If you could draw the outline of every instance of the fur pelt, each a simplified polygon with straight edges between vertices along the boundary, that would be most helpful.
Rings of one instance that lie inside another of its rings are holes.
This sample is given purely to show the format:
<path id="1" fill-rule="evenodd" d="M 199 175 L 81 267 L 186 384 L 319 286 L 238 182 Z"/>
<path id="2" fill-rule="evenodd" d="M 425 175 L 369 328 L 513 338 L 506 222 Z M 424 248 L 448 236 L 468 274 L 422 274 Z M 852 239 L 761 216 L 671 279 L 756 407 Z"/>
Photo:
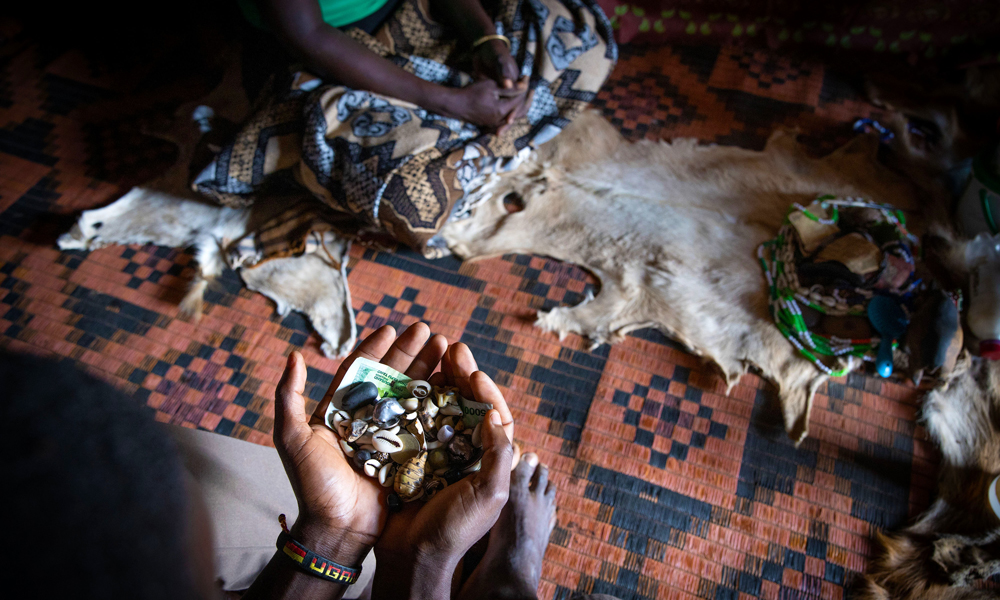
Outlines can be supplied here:
<path id="1" fill-rule="evenodd" d="M 538 315 L 537 326 L 559 334 L 576 333 L 589 337 L 595 345 L 620 341 L 628 331 L 654 326 L 717 364 L 731 387 L 751 365 L 779 387 L 786 430 L 794 441 L 806 437 L 812 396 L 826 376 L 796 352 L 774 325 L 767 307 L 767 289 L 756 255 L 758 245 L 776 234 L 792 202 L 808 203 L 823 192 L 890 203 L 913 214 L 917 205 L 914 187 L 876 162 L 877 139 L 862 136 L 823 159 L 810 159 L 798 145 L 793 131 L 776 131 L 763 152 L 718 146 L 700 146 L 693 140 L 629 143 L 597 113 L 586 113 L 517 170 L 488 182 L 469 218 L 448 223 L 441 232 L 452 250 L 465 259 L 512 253 L 540 254 L 580 265 L 600 279 L 600 293 L 574 307 L 560 307 Z M 514 204 L 523 210 L 509 212 Z"/>
<path id="2" fill-rule="evenodd" d="M 103 208 L 85 211 L 70 231 L 58 239 L 60 249 L 92 250 L 113 244 L 138 244 L 151 243 L 172 247 L 194 247 L 198 273 L 181 305 L 181 311 L 193 315 L 201 315 L 203 294 L 212 282 L 227 266 L 225 249 L 233 242 L 253 231 L 282 208 L 281 198 L 258 201 L 252 208 L 234 209 L 145 187 L 137 187 L 115 202 Z M 277 312 L 283 317 L 292 309 L 304 313 L 323 340 L 321 350 L 331 358 L 346 355 L 354 346 L 356 339 L 353 310 L 346 278 L 349 243 L 344 237 L 326 246 L 327 251 L 286 258 L 274 258 L 251 268 L 240 268 L 238 272 L 249 289 L 262 293 L 276 303 Z"/>
<path id="3" fill-rule="evenodd" d="M 966 599 L 997 598 L 997 590 L 982 590 L 971 586 L 976 582 L 1000 573 L 1000 521 L 988 505 L 988 486 L 1000 472 L 1000 362 L 973 359 L 948 382 L 925 397 L 922 417 L 929 434 L 941 449 L 942 461 L 938 484 L 938 498 L 913 524 L 900 532 L 878 535 L 879 549 L 857 591 L 857 597 L 866 600 Z"/>
<path id="4" fill-rule="evenodd" d="M 70 231 L 58 239 L 60 249 L 94 250 L 108 245 L 153 243 L 164 246 L 195 249 L 196 274 L 180 306 L 180 313 L 197 320 L 202 314 L 204 292 L 227 266 L 226 248 L 253 231 L 290 204 L 287 198 L 262 198 L 250 208 L 234 209 L 211 203 L 192 192 L 188 184 L 191 163 L 203 131 L 191 118 L 199 106 L 210 106 L 217 120 L 240 122 L 250 110 L 240 80 L 239 48 L 234 48 L 224 55 L 225 72 L 219 85 L 205 97 L 178 107 L 173 125 L 168 131 L 150 133 L 177 144 L 179 155 L 173 166 L 157 179 L 136 187 L 108 206 L 84 212 Z M 248 288 L 261 293 L 275 302 L 277 311 L 282 317 L 292 310 L 304 312 L 323 341 L 321 349 L 330 358 L 345 356 L 356 343 L 353 311 L 345 272 L 349 245 L 346 237 L 327 245 L 326 252 L 286 258 L 274 258 L 255 267 L 238 269 Z"/>

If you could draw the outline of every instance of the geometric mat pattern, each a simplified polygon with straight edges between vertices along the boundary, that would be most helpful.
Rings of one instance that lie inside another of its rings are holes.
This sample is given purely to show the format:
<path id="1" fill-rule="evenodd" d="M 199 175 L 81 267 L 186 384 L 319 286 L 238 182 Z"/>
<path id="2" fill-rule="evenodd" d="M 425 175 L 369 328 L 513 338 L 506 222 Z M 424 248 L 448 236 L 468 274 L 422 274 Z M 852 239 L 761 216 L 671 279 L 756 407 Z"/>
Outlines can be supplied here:
<path id="1" fill-rule="evenodd" d="M 464 265 L 455 259 L 428 261 L 404 248 L 386 252 L 355 245 L 350 253 L 349 280 L 360 338 L 386 323 L 402 327 L 422 319 L 436 332 L 470 344 L 480 364 L 500 385 L 514 410 L 519 444 L 542 455 L 559 487 L 559 521 L 546 556 L 540 598 L 566 599 L 579 590 L 631 598 L 842 598 L 870 556 L 874 531 L 899 527 L 929 504 L 938 459 L 916 419 L 918 392 L 907 385 L 857 374 L 832 381 L 817 393 L 808 440 L 795 449 L 776 425 L 773 387 L 751 373 L 728 392 L 712 368 L 654 330 L 639 330 L 617 345 L 590 349 L 587 341 L 571 335 L 563 342 L 532 327 L 534 311 L 581 302 L 594 282 L 579 268 L 540 257 L 513 255 Z M 203 94 L 204 86 L 178 78 L 171 46 L 124 65 L 107 65 L 72 47 L 50 47 L 13 22 L 2 22 L 0 57 L 0 348 L 61 357 L 115 384 L 146 405 L 159 420 L 271 445 L 274 389 L 287 353 L 301 348 L 309 365 L 308 397 L 319 401 L 338 364 L 321 355 L 317 338 L 299 314 L 278 318 L 270 301 L 243 288 L 237 274 L 228 272 L 207 291 L 205 315 L 198 324 L 179 318 L 177 305 L 193 275 L 191 252 L 154 246 L 110 247 L 88 253 L 60 253 L 53 244 L 81 210 L 101 206 L 169 164 L 176 150 L 141 131 L 182 101 Z M 816 152 L 828 151 L 849 138 L 852 119 L 877 113 L 823 65 L 737 47 L 623 47 L 621 62 L 594 105 L 630 139 L 686 137 L 759 149 L 774 127 L 796 125 Z"/>

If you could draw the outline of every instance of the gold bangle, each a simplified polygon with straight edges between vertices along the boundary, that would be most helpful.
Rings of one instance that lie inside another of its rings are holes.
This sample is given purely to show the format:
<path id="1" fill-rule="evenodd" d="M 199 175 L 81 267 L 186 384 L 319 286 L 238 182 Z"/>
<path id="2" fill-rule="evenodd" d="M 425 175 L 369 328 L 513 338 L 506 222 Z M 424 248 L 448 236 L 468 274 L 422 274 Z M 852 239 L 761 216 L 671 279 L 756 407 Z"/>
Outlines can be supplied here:
<path id="1" fill-rule="evenodd" d="M 473 51 L 479 46 L 487 42 L 494 40 L 500 40 L 504 42 L 509 50 L 511 49 L 511 44 L 510 40 L 506 36 L 499 34 L 493 34 L 491 35 L 486 35 L 481 37 L 472 43 L 471 48 Z"/>

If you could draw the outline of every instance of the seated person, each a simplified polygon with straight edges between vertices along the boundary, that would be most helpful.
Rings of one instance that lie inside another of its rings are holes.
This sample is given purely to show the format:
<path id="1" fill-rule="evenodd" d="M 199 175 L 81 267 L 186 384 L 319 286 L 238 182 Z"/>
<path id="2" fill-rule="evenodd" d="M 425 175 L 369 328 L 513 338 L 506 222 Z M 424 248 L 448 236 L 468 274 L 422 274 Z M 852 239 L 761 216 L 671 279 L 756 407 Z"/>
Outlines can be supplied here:
<path id="1" fill-rule="evenodd" d="M 305 188 L 319 203 L 315 220 L 329 223 L 335 217 L 322 217 L 323 206 L 339 211 L 338 229 L 343 229 L 343 214 L 354 218 L 348 233 L 384 235 L 433 257 L 448 253 L 436 234 L 446 221 L 468 211 L 467 200 L 484 186 L 490 174 L 515 167 L 532 148 L 554 137 L 592 101 L 618 58 L 610 23 L 594 0 L 489 0 L 378 0 L 368 3 L 346 0 L 240 0 L 248 19 L 267 31 L 248 40 L 244 80 L 259 79 L 261 69 L 274 77 L 237 135 L 193 181 L 194 189 L 228 206 L 247 207 L 263 194 L 288 193 Z M 294 237 L 285 244 L 267 243 L 263 259 L 298 248 L 311 229 L 298 206 L 290 208 L 290 216 L 276 218 L 259 239 Z M 274 40 L 290 56 L 291 74 L 286 61 L 275 61 Z"/>
<path id="2" fill-rule="evenodd" d="M 8 553 L 7 567 L 44 597 L 169 599 L 217 597 L 212 551 L 210 514 L 225 512 L 226 506 L 207 507 L 164 428 L 150 418 L 149 411 L 110 387 L 68 366 L 31 357 L 0 355 L 0 387 L 7 395 L 0 407 L 0 437 L 6 453 L 2 471 L 8 486 L 0 505 L 8 517 L 9 538 L 18 542 L 19 551 Z M 410 503 L 403 511 L 389 514 L 381 488 L 352 469 L 329 428 L 310 421 L 305 411 L 305 364 L 301 355 L 293 351 L 276 393 L 274 440 L 299 505 L 298 517 L 288 534 L 302 546 L 346 566 L 356 566 L 374 544 L 380 567 L 374 576 L 373 598 L 446 598 L 457 592 L 461 598 L 534 598 L 548 537 L 555 522 L 555 487 L 535 454 L 526 454 L 511 472 L 513 421 L 498 389 L 477 367 L 467 347 L 459 343 L 449 349 L 441 336 L 430 337 L 426 325 L 417 325 L 397 338 L 391 327 L 384 327 L 365 340 L 337 373 L 333 390 L 354 358 L 362 355 L 424 378 L 442 361 L 438 382 L 454 383 L 469 395 L 495 404 L 484 422 L 482 469 L 438 493 L 431 501 Z M 243 598 L 338 598 L 347 587 L 307 573 L 279 549 Z M 488 547 L 462 588 L 453 588 L 453 575 L 467 549 L 489 532 Z"/>

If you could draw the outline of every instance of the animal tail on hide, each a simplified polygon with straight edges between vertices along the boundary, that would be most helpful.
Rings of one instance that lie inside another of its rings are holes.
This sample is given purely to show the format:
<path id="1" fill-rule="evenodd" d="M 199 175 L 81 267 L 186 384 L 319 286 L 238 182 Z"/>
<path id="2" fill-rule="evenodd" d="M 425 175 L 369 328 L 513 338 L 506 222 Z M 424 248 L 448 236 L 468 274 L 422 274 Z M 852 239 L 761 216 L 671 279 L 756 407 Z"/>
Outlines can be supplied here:
<path id="1" fill-rule="evenodd" d="M 179 308 L 180 315 L 185 318 L 190 319 L 196 322 L 200 321 L 203 314 L 204 300 L 204 293 L 209 284 L 208 280 L 200 276 L 193 280 L 186 295 L 180 303 Z"/>

